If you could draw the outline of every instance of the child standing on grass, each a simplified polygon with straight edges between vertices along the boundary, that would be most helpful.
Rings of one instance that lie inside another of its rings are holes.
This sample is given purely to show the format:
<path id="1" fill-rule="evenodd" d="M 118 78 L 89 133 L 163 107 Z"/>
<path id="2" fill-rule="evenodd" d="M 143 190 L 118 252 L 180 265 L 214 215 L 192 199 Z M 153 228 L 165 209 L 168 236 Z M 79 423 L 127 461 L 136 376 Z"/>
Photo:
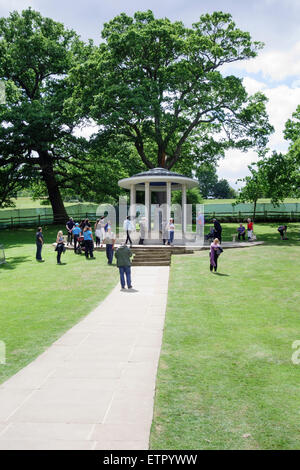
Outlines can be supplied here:
<path id="1" fill-rule="evenodd" d="M 251 240 L 253 237 L 253 223 L 249 217 L 247 221 L 248 222 L 247 224 L 248 240 Z"/>

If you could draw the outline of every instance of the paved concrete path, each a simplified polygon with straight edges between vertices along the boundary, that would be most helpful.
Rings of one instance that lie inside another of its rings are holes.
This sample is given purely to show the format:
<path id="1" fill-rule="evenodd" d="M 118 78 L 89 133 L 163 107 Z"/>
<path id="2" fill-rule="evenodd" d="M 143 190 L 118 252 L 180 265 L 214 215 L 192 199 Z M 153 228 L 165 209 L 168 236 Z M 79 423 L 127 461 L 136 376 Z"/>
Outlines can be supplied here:
<path id="1" fill-rule="evenodd" d="M 89 315 L 65 334 L 45 352 L 25 368 L 0 386 L 0 449 L 112 449 L 147 449 L 153 412 L 153 405 L 157 367 L 160 353 L 165 314 L 169 273 L 169 267 L 137 267 L 132 269 L 134 291 L 120 291 L 119 284 L 105 300 Z"/>

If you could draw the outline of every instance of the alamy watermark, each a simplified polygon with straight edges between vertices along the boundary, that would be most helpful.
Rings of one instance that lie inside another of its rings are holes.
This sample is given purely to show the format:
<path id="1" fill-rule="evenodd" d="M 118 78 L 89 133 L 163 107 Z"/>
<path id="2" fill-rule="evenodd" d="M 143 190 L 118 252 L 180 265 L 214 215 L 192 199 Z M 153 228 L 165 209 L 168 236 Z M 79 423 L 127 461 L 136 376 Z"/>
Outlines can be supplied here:
<path id="1" fill-rule="evenodd" d="M 175 234 L 175 244 L 190 246 L 202 246 L 204 243 L 204 204 L 195 204 L 195 212 L 193 216 L 193 208 L 192 204 L 186 204 L 182 205 L 178 204 L 150 204 L 148 207 L 143 204 L 134 204 L 128 205 L 126 197 L 119 197 L 119 204 L 117 208 L 110 204 L 100 204 L 97 209 L 96 214 L 97 218 L 105 215 L 108 227 L 116 234 L 119 242 L 126 238 L 126 231 L 124 227 L 124 222 L 129 215 L 132 222 L 131 233 L 131 237 L 134 243 L 138 243 L 138 237 L 156 242 L 163 239 L 168 239 L 167 233 L 170 229 L 170 221 L 174 224 Z M 140 227 L 140 232 L 136 231 L 137 223 Z M 192 223 L 194 218 L 196 226 Z"/>
<path id="2" fill-rule="evenodd" d="M 0 366 L 2 363 L 2 365 L 6 364 L 6 346 L 4 342 L 2 341 L 0 341 Z"/>
<path id="3" fill-rule="evenodd" d="M 295 350 L 292 355 L 291 359 L 293 364 L 298 365 L 300 364 L 300 340 L 295 340 L 292 344 L 292 348 L 295 349 Z"/>
<path id="4" fill-rule="evenodd" d="M 5 84 L 5 82 L 0 80 L 0 105 L 3 104 L 7 103 L 6 102 Z"/>

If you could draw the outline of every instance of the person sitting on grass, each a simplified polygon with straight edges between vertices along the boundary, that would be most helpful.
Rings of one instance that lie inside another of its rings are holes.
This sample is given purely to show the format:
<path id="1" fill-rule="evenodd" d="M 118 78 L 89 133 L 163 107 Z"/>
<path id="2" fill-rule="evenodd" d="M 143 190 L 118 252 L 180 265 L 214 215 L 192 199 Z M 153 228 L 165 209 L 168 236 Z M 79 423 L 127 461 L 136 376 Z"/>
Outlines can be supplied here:
<path id="1" fill-rule="evenodd" d="M 63 232 L 59 230 L 57 234 L 56 245 L 57 243 L 55 251 L 57 252 L 57 264 L 61 265 L 61 255 L 64 251 L 65 247 L 63 236 Z"/>
<path id="2" fill-rule="evenodd" d="M 208 234 L 206 236 L 205 234 L 205 239 L 207 240 L 215 238 L 214 237 L 214 227 L 210 227 L 210 230 Z"/>
<path id="3" fill-rule="evenodd" d="M 286 237 L 287 227 L 286 225 L 282 225 L 278 227 L 278 232 L 280 233 L 281 239 L 282 240 L 287 240 L 288 238 Z"/>
<path id="4" fill-rule="evenodd" d="M 237 228 L 238 234 L 238 240 L 241 240 L 241 236 L 243 240 L 245 240 L 245 236 L 246 230 L 242 223 L 239 224 L 241 225 Z"/>

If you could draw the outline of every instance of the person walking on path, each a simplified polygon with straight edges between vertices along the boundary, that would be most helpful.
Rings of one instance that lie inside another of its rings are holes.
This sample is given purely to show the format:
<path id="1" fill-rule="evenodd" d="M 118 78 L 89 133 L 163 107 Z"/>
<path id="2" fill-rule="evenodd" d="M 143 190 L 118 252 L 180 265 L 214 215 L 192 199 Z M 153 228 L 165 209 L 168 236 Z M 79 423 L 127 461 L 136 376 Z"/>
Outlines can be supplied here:
<path id="1" fill-rule="evenodd" d="M 67 241 L 67 245 L 71 244 L 72 246 L 72 239 L 73 233 L 72 231 L 75 224 L 72 217 L 70 217 L 69 220 L 66 225 L 67 233 L 68 236 Z"/>
<path id="2" fill-rule="evenodd" d="M 57 252 L 57 264 L 61 265 L 61 255 L 64 251 L 65 250 L 65 246 L 63 237 L 63 233 L 62 231 L 58 231 L 56 241 L 56 247 L 55 251 Z"/>
<path id="3" fill-rule="evenodd" d="M 125 290 L 125 275 L 128 289 L 132 289 L 131 278 L 131 260 L 132 254 L 131 250 L 127 247 L 126 243 L 125 243 L 119 247 L 115 252 L 115 256 L 117 260 L 117 267 L 119 268 L 121 288 Z"/>
<path id="4" fill-rule="evenodd" d="M 175 229 L 174 220 L 171 218 L 168 225 L 168 245 L 172 245 L 173 247 L 174 237 Z"/>
<path id="5" fill-rule="evenodd" d="M 85 255 L 87 260 L 89 257 L 89 255 L 91 259 L 95 259 L 94 255 L 93 257 L 94 242 L 92 232 L 90 228 L 91 227 L 85 226 L 85 228 L 83 232 L 84 239 Z"/>
<path id="6" fill-rule="evenodd" d="M 125 244 L 127 245 L 128 240 L 130 244 L 130 247 L 132 247 L 132 243 L 131 236 L 130 236 L 133 230 L 133 225 L 130 219 L 130 216 L 127 216 L 127 219 L 125 220 L 123 226 L 125 232 L 126 230 L 126 239 Z"/>
<path id="7" fill-rule="evenodd" d="M 111 265 L 113 260 L 114 248 L 115 243 L 116 241 L 116 237 L 114 233 L 112 232 L 110 227 L 109 227 L 105 237 L 104 242 L 106 245 L 106 254 L 109 266 L 110 265 Z"/>
<path id="8" fill-rule="evenodd" d="M 243 240 L 245 240 L 245 236 L 246 230 L 242 223 L 239 224 L 241 225 L 237 228 L 238 236 L 238 240 L 241 240 L 241 236 Z"/>
<path id="9" fill-rule="evenodd" d="M 287 240 L 288 238 L 286 237 L 287 227 L 286 225 L 282 225 L 277 228 L 279 229 L 277 229 L 280 234 L 281 238 L 281 240 Z"/>
<path id="10" fill-rule="evenodd" d="M 220 223 L 217 219 L 214 218 L 213 220 L 214 226 L 214 237 L 217 238 L 218 238 L 220 245 L 222 242 L 222 227 Z"/>
<path id="11" fill-rule="evenodd" d="M 248 241 L 252 239 L 253 237 L 253 223 L 250 218 L 248 218 L 247 222 L 247 227 Z"/>
<path id="12" fill-rule="evenodd" d="M 79 235 L 80 237 L 81 231 L 81 230 L 79 226 L 79 223 L 75 223 L 75 225 L 72 230 L 74 242 L 74 253 L 76 253 L 77 246 Z"/>
<path id="13" fill-rule="evenodd" d="M 42 232 L 42 227 L 38 227 L 36 234 L 36 259 L 38 262 L 42 262 L 44 261 L 42 258 L 42 249 L 44 242 L 44 240 Z"/>
<path id="14" fill-rule="evenodd" d="M 217 270 L 218 259 L 219 255 L 223 252 L 223 250 L 220 245 L 218 237 L 217 239 L 216 237 L 212 243 L 211 242 L 210 249 L 209 257 L 210 259 L 210 271 L 213 272 L 213 269 L 215 273 Z"/>

